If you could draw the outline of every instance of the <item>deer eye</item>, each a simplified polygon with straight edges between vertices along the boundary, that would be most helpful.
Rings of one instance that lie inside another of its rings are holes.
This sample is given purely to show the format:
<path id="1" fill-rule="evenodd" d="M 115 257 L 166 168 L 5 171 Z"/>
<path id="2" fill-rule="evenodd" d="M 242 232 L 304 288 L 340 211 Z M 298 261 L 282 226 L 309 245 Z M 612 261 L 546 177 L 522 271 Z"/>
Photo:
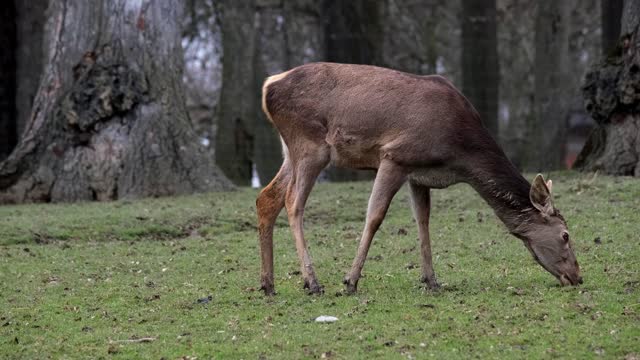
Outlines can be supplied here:
<path id="1" fill-rule="evenodd" d="M 564 242 L 567 243 L 569 242 L 569 234 L 566 232 L 565 231 L 562 235 Z"/>

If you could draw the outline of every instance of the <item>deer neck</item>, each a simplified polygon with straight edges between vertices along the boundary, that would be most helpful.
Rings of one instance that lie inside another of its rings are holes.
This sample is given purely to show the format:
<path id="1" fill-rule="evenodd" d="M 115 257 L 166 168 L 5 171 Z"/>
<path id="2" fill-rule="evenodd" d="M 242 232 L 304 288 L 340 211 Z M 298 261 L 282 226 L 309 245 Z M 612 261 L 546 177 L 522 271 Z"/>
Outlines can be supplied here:
<path id="1" fill-rule="evenodd" d="M 482 154 L 482 158 L 473 160 L 467 181 L 492 208 L 496 214 L 512 233 L 517 233 L 521 225 L 526 222 L 533 210 L 529 197 L 530 184 L 518 171 L 501 151 L 496 153 L 492 152 Z"/>

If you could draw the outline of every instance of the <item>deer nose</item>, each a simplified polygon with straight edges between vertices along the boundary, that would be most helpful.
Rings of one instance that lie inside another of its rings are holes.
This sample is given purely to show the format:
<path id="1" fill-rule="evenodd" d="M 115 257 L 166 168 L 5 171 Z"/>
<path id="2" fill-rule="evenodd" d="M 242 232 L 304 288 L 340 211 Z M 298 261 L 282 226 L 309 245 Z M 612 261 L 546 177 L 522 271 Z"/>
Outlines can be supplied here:
<path id="1" fill-rule="evenodd" d="M 580 284 L 584 284 L 582 283 L 584 282 L 582 277 L 579 277 L 578 279 L 578 283 Z"/>

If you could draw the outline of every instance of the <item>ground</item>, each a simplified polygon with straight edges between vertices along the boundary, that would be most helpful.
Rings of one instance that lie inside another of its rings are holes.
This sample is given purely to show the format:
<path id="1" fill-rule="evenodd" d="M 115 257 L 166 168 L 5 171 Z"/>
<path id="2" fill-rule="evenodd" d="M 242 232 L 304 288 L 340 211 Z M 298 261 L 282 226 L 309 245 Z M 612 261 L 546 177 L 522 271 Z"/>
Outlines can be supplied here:
<path id="1" fill-rule="evenodd" d="M 436 272 L 443 287 L 438 293 L 425 290 L 419 285 L 419 252 L 416 226 L 412 220 L 406 188 L 396 196 L 388 215 L 373 243 L 357 296 L 343 296 L 341 281 L 355 253 L 371 183 L 319 184 L 313 192 L 307 208 L 306 231 L 318 275 L 326 290 L 324 296 L 308 296 L 303 292 L 295 250 L 284 215 L 278 221 L 275 237 L 276 297 L 266 298 L 259 291 L 259 262 L 254 205 L 256 190 L 244 189 L 234 192 L 128 202 L 0 206 L 0 358 L 173 358 L 177 357 L 267 359 L 308 358 L 463 358 L 598 357 L 631 359 L 640 357 L 640 180 L 571 173 L 552 174 L 556 204 L 568 221 L 585 281 L 580 287 L 559 287 L 556 280 L 535 263 L 519 240 L 509 235 L 490 209 L 466 184 L 433 192 L 432 240 Z M 313 319 L 323 314 L 340 318 L 336 323 L 316 323 Z"/>

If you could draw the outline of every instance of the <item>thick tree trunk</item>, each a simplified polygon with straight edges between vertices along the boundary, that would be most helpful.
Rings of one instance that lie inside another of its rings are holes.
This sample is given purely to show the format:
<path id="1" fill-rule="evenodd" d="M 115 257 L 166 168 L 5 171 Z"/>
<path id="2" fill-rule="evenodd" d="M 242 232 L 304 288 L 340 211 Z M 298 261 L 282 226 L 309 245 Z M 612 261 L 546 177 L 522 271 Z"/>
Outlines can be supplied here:
<path id="1" fill-rule="evenodd" d="M 253 157 L 254 141 L 253 126 L 258 113 L 259 103 L 254 92 L 256 88 L 254 72 L 255 30 L 254 26 L 256 7 L 256 0 L 223 0 L 222 6 L 223 64 L 223 74 L 215 148 L 217 163 L 231 181 L 239 185 L 248 185 L 251 181 Z"/>
<path id="2" fill-rule="evenodd" d="M 499 74 L 498 49 L 496 19 L 496 0 L 464 0 L 462 8 L 462 68 L 463 74 L 462 89 L 464 93 L 478 111 L 484 124 L 495 139 L 498 139 L 498 108 Z"/>
<path id="3" fill-rule="evenodd" d="M 17 143 L 15 95 L 16 81 L 16 59 L 15 55 L 16 47 L 16 25 L 15 21 L 16 11 L 13 2 L 9 1 L 0 11 L 0 47 L 3 51 L 0 51 L 0 161 L 4 160 L 11 152 Z"/>
<path id="4" fill-rule="evenodd" d="M 623 9 L 623 0 L 601 0 L 601 13 L 602 35 L 602 52 L 605 57 L 610 51 L 614 49 L 618 41 L 620 35 L 622 11 Z"/>
<path id="5" fill-rule="evenodd" d="M 531 124 L 529 139 L 528 153 L 529 159 L 526 163 L 528 170 L 537 171 L 560 168 L 563 163 L 565 153 L 568 109 L 570 104 L 565 101 L 567 78 L 569 67 L 569 20 L 571 5 L 570 1 L 542 0 L 537 3 L 538 8 L 536 17 L 535 36 L 535 119 Z"/>
<path id="6" fill-rule="evenodd" d="M 16 56 L 17 60 L 16 75 L 17 81 L 16 96 L 15 100 L 16 104 L 17 126 L 18 136 L 21 136 L 29 119 L 34 99 L 37 93 L 44 66 L 44 46 L 43 42 L 44 34 L 44 28 L 46 20 L 46 12 L 49 2 L 48 0 L 29 1 L 19 0 L 15 0 L 16 6 L 17 43 Z"/>
<path id="7" fill-rule="evenodd" d="M 600 170 L 612 175 L 627 175 L 640 176 L 640 1 L 625 1 L 622 21 L 621 36 L 613 52 L 587 74 L 583 88 L 583 92 L 587 110 L 598 124 L 585 145 L 574 166 L 587 171 Z"/>
<path id="8" fill-rule="evenodd" d="M 199 191 L 232 188 L 227 179 L 219 174 L 212 161 L 206 157 L 192 130 L 185 108 L 181 78 L 183 63 L 179 25 L 182 18 L 182 2 L 169 0 L 153 1 L 103 0 L 99 5 L 81 0 L 61 0 L 52 2 L 45 31 L 46 65 L 30 119 L 23 137 L 10 157 L 0 164 L 0 202 L 103 200 L 181 194 Z"/>

